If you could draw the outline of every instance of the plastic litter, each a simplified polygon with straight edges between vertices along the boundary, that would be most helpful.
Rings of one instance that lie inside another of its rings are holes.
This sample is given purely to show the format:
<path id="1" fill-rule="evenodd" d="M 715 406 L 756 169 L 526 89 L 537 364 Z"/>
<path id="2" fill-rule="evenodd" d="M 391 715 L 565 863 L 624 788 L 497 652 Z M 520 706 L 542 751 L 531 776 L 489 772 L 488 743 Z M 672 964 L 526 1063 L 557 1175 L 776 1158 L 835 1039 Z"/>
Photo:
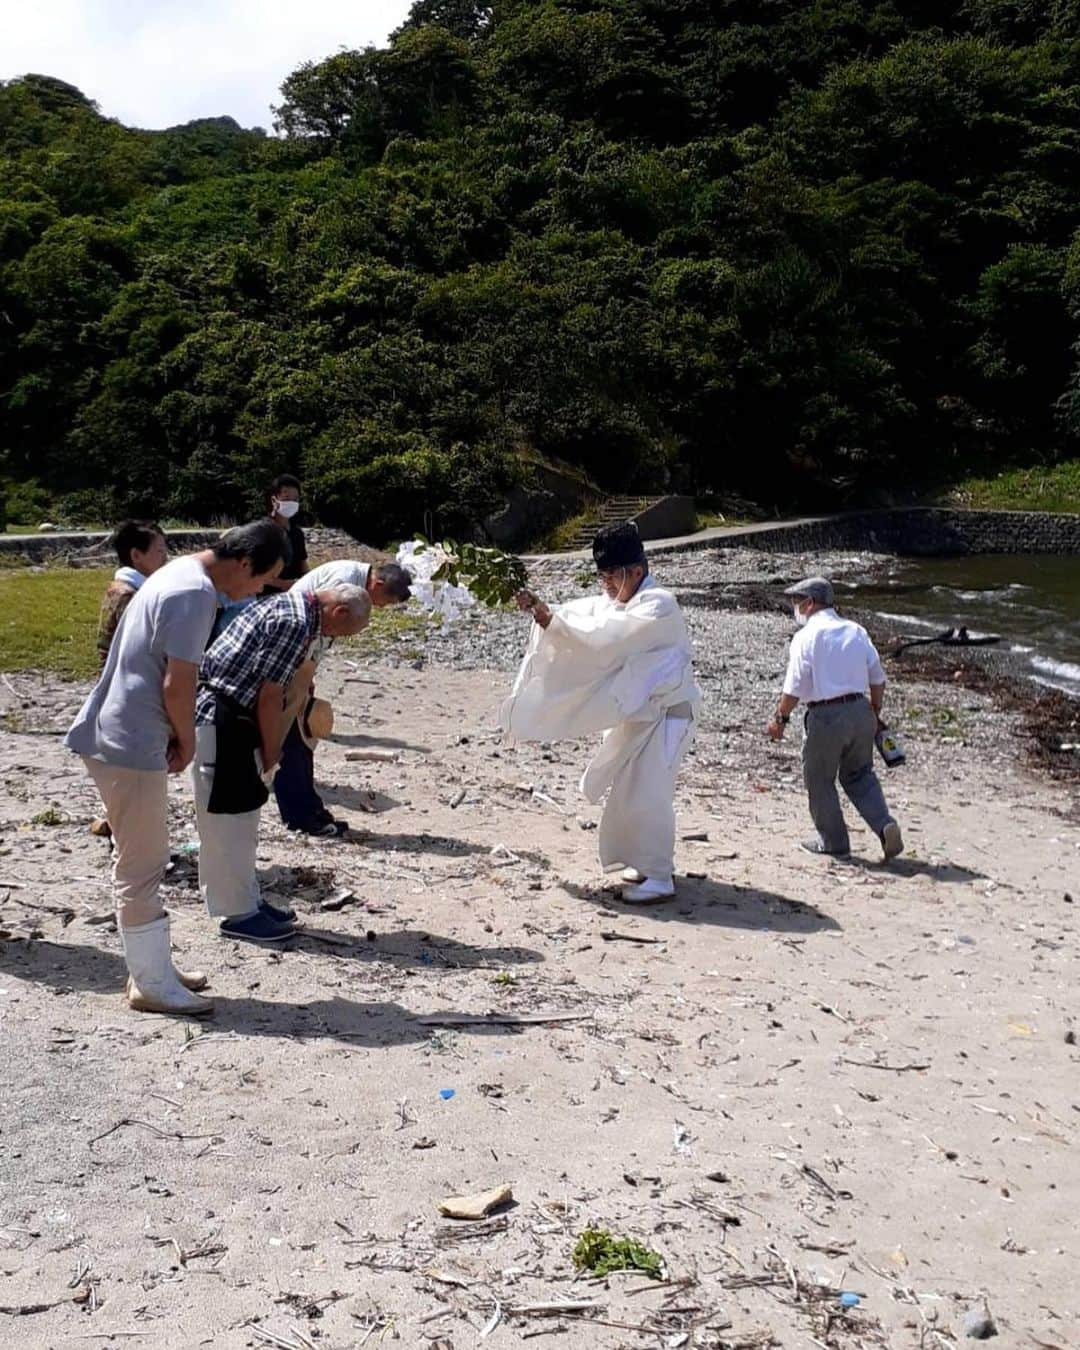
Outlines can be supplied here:
<path id="1" fill-rule="evenodd" d="M 456 1090 L 451 1088 L 444 1088 L 439 1090 L 439 1095 L 442 1100 L 447 1101 L 451 1100 L 456 1094 Z"/>

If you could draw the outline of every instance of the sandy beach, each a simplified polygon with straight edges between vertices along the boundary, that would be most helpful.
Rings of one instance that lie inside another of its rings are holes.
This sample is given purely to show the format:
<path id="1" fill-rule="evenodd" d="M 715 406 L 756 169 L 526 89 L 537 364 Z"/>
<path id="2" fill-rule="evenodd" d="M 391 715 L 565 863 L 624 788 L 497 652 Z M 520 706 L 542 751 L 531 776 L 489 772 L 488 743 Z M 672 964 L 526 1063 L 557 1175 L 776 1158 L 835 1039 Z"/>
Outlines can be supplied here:
<path id="1" fill-rule="evenodd" d="M 851 862 L 814 859 L 795 848 L 809 833 L 795 720 L 782 746 L 765 740 L 793 626 L 761 597 L 786 577 L 869 566 L 866 558 L 776 558 L 732 551 L 654 559 L 656 575 L 684 598 L 705 705 L 678 792 L 678 895 L 672 904 L 630 910 L 602 886 L 595 859 L 595 811 L 576 792 L 590 745 L 505 746 L 494 721 L 527 635 L 519 615 L 475 613 L 448 635 L 415 633 L 335 649 L 319 676 L 338 726 L 316 761 L 325 801 L 354 828 L 344 842 L 298 840 L 265 810 L 259 860 L 265 889 L 294 903 L 306 928 L 288 952 L 225 943 L 204 914 L 188 845 L 196 838 L 189 783 L 172 784 L 174 866 L 166 887 L 178 963 L 209 972 L 217 1013 L 203 1025 L 132 1013 L 122 1000 L 124 963 L 111 917 L 107 844 L 87 830 L 100 808 L 88 778 L 58 742 L 86 689 L 25 672 L 0 688 L 0 1031 L 5 1065 L 0 1135 L 0 1344 L 27 1346 L 241 1347 L 514 1346 L 528 1339 L 568 1347 L 945 1347 L 966 1344 L 965 1323 L 992 1320 L 1001 1348 L 1080 1346 L 1080 1102 L 1076 978 L 1080 843 L 1077 789 L 1031 767 L 1021 708 L 1004 709 L 962 682 L 892 682 L 885 706 L 909 756 L 884 784 L 908 845 L 902 859 L 883 866 L 877 841 L 853 821 Z M 570 1254 L 588 1227 L 639 1240 L 663 1258 L 663 1280 L 625 1272 L 597 1280 L 575 1271 Z M 438 1201 L 509 1183 L 514 1202 L 480 1224 L 438 1217 Z M 581 592 L 572 567 L 549 564 L 533 580 L 553 600 Z"/>

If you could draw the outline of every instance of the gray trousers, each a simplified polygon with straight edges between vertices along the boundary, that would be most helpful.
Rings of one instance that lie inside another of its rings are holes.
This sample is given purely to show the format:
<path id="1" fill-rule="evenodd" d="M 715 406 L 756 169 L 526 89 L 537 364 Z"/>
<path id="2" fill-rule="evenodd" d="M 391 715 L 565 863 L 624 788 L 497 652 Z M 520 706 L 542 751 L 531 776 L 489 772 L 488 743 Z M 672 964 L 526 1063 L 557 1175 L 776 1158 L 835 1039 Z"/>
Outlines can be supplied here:
<path id="1" fill-rule="evenodd" d="M 811 815 L 824 849 L 842 854 L 849 850 L 849 838 L 836 787 L 837 776 L 846 795 L 877 837 L 892 819 L 879 781 L 873 769 L 874 740 L 877 727 L 877 719 L 868 700 L 861 698 L 856 701 L 807 708 L 802 759 Z"/>

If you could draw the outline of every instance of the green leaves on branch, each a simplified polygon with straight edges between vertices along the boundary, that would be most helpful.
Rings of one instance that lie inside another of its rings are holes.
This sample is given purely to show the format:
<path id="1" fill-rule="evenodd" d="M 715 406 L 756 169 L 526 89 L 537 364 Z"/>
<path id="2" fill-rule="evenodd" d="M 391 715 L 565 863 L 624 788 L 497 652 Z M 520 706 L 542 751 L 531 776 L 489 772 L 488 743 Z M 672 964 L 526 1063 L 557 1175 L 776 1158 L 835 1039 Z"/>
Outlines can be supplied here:
<path id="1" fill-rule="evenodd" d="M 431 581 L 466 587 L 476 598 L 490 608 L 509 604 L 517 593 L 526 586 L 527 569 L 520 558 L 494 548 L 468 543 L 461 543 L 448 539 L 433 544 L 421 535 L 416 535 L 417 555 L 434 549 L 444 559 L 432 576 Z"/>

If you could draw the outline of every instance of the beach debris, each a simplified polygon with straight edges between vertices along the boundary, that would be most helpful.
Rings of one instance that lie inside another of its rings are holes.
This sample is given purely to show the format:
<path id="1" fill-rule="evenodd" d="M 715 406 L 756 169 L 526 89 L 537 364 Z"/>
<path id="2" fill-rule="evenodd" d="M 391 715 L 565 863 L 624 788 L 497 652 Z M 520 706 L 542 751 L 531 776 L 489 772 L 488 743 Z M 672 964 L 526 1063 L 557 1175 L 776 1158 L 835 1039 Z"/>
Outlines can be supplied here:
<path id="1" fill-rule="evenodd" d="M 499 843 L 492 848 L 489 855 L 490 859 L 497 865 L 510 866 L 520 864 L 523 860 L 504 844 Z"/>
<path id="2" fill-rule="evenodd" d="M 680 1121 L 676 1120 L 673 1127 L 673 1144 L 675 1152 L 686 1154 L 690 1153 L 690 1143 L 692 1139 L 692 1135 L 688 1127 Z"/>
<path id="3" fill-rule="evenodd" d="M 555 1301 L 513 1306 L 505 1310 L 508 1316 L 557 1316 L 567 1313 L 578 1313 L 605 1309 L 607 1305 L 596 1301 L 559 1301 Z"/>
<path id="4" fill-rule="evenodd" d="M 91 821 L 89 828 L 90 834 L 95 837 L 106 838 L 110 838 L 112 834 L 111 828 L 107 819 L 99 818 Z"/>
<path id="5" fill-rule="evenodd" d="M 450 1218 L 464 1220 L 479 1220 L 485 1218 L 495 1210 L 513 1201 L 512 1187 L 508 1184 L 502 1184 L 483 1192 L 467 1196 L 449 1197 L 437 1203 L 436 1208 L 440 1216 Z"/>
<path id="6" fill-rule="evenodd" d="M 326 912 L 336 912 L 342 910 L 345 906 L 356 898 L 353 891 L 345 888 L 340 888 L 324 899 L 320 904 L 320 910 Z"/>
<path id="7" fill-rule="evenodd" d="M 399 756 L 397 752 L 392 750 L 374 747 L 369 747 L 346 751 L 345 758 L 346 762 L 364 762 L 387 763 L 395 764 L 399 762 Z"/>
<path id="8" fill-rule="evenodd" d="M 989 1309 L 988 1303 L 984 1303 L 981 1307 L 972 1308 L 965 1315 L 963 1325 L 965 1338 L 986 1340 L 998 1335 L 998 1330 Z"/>
<path id="9" fill-rule="evenodd" d="M 467 1026 L 500 1025 L 516 1026 L 539 1025 L 550 1023 L 588 1020 L 592 1017 L 592 1013 L 555 1012 L 529 1014 L 493 1013 L 480 1015 L 453 1013 L 424 1015 L 416 1020 L 422 1025 L 433 1026 Z"/>
<path id="10" fill-rule="evenodd" d="M 588 1271 L 598 1276 L 607 1275 L 615 1271 L 637 1270 L 655 1279 L 662 1279 L 663 1259 L 659 1254 L 635 1240 L 617 1237 L 607 1230 L 589 1228 L 581 1233 L 572 1251 L 572 1260 L 576 1269 Z"/>
<path id="11" fill-rule="evenodd" d="M 444 1088 L 439 1090 L 439 1096 L 444 1101 L 452 1100 L 456 1094 L 456 1090 L 452 1088 Z"/>

